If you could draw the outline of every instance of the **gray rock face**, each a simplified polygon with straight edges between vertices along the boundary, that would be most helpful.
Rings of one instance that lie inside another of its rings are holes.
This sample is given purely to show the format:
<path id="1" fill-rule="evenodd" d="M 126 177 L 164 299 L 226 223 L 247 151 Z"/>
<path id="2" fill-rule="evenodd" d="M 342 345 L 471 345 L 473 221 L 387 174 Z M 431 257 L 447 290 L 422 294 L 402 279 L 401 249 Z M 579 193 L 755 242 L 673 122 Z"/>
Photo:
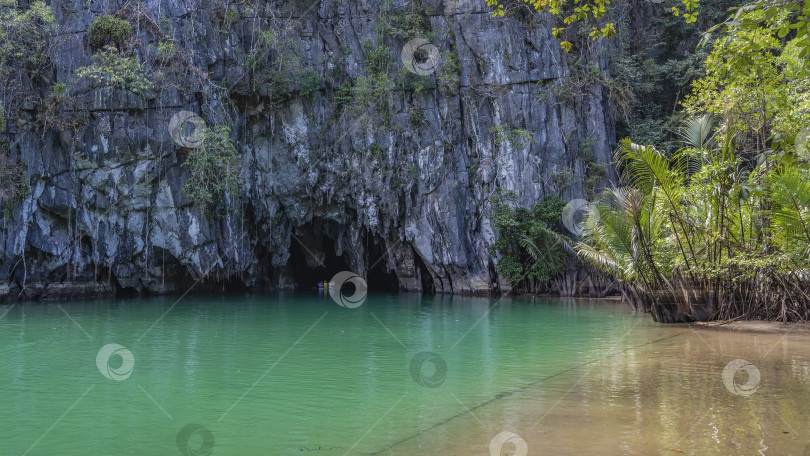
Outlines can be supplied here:
<path id="1" fill-rule="evenodd" d="M 551 33 L 552 23 L 543 17 L 536 25 L 512 18 L 492 18 L 483 0 L 422 1 L 429 13 L 430 40 L 441 53 L 440 70 L 453 52 L 459 59 L 458 83 L 443 87 L 436 71 L 421 78 L 429 86 L 422 91 L 398 87 L 386 93 L 390 124 L 381 123 L 378 112 L 344 110 L 334 99 L 343 78 L 350 81 L 369 73 L 363 43 L 376 41 L 381 5 L 367 0 L 321 0 L 310 7 L 298 0 L 259 2 L 264 6 L 240 12 L 230 27 L 222 26 L 217 15 L 218 1 L 150 0 L 141 4 L 143 22 L 135 22 L 136 36 L 142 43 L 141 62 L 160 42 L 145 18 L 154 18 L 170 29 L 184 62 L 208 75 L 190 86 L 161 82 L 145 100 L 116 88 L 100 88 L 75 95 L 88 120 L 76 130 L 16 131 L 14 148 L 26 164 L 32 188 L 0 230 L 0 283 L 12 287 L 0 289 L 0 296 L 17 296 L 22 285 L 50 282 L 102 283 L 104 287 L 78 287 L 82 296 L 109 290 L 162 293 L 178 290 L 203 277 L 203 283 L 265 288 L 307 287 L 345 268 L 367 277 L 370 286 L 394 283 L 404 290 L 456 293 L 491 293 L 500 287 L 488 248 L 494 237 L 487 215 L 491 195 L 498 189 L 513 190 L 527 207 L 549 193 L 568 199 L 585 197 L 585 160 L 609 164 L 615 135 L 606 95 L 598 84 L 587 88 L 575 101 L 557 99 L 554 90 L 569 72 L 567 59 Z M 183 188 L 191 173 L 185 162 L 188 152 L 173 141 L 169 131 L 170 118 L 182 109 L 200 114 L 209 124 L 221 121 L 210 84 L 228 88 L 233 104 L 232 127 L 242 161 L 238 210 L 208 213 L 192 205 Z M 316 71 L 323 81 L 313 97 L 300 96 L 297 81 L 279 105 L 269 100 L 267 87 L 251 87 L 245 76 L 244 55 L 255 41 L 254 24 L 260 23 L 289 40 L 301 56 L 300 66 Z M 115 11 L 116 2 L 71 0 L 52 4 L 61 30 L 52 51 L 56 82 L 69 82 L 75 70 L 91 61 L 85 30 L 96 15 Z M 493 126 L 531 131 L 534 142 L 497 143 Z M 407 39 L 387 35 L 383 41 L 394 62 L 393 73 L 405 71 L 400 56 Z M 49 298 L 64 297 L 73 287 L 42 287 Z M 605 56 L 593 63 L 605 68 Z M 552 178 L 569 171 L 568 179 Z"/>

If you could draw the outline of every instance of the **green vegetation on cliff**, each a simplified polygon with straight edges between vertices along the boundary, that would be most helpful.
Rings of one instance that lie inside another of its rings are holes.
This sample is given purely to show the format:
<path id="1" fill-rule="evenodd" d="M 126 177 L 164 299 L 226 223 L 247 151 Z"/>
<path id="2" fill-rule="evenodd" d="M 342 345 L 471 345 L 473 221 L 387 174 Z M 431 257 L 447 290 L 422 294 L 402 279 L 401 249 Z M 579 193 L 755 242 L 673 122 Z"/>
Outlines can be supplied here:
<path id="1" fill-rule="evenodd" d="M 27 165 L 11 152 L 10 132 L 29 128 L 26 112 L 34 109 L 41 104 L 43 86 L 48 83 L 46 69 L 50 63 L 47 51 L 48 41 L 55 31 L 54 18 L 49 6 L 39 1 L 32 2 L 28 8 L 19 8 L 14 0 L 0 0 L 0 152 L 0 153 L 0 204 L 3 210 L 3 220 L 7 219 L 12 205 L 18 202 L 29 193 L 29 184 L 26 171 Z"/>
<path id="2" fill-rule="evenodd" d="M 87 30 L 89 46 L 93 49 L 99 49 L 107 45 L 113 45 L 117 47 L 121 47 L 126 39 L 127 39 L 133 34 L 133 27 L 128 21 L 108 14 L 97 17 L 90 25 Z"/>
<path id="3" fill-rule="evenodd" d="M 557 244 L 558 233 L 562 231 L 560 222 L 565 201 L 555 196 L 547 196 L 528 210 L 516 204 L 514 193 L 505 192 L 496 196 L 491 217 L 493 227 L 499 234 L 489 250 L 500 258 L 496 267 L 498 274 L 525 291 L 546 288 L 542 285 L 557 277 L 565 271 L 566 263 L 566 254 Z"/>
<path id="4" fill-rule="evenodd" d="M 198 148 L 188 150 L 186 164 L 191 168 L 191 176 L 185 184 L 184 189 L 189 198 L 197 205 L 207 211 L 213 208 L 217 202 L 228 200 L 228 204 L 220 204 L 217 208 L 224 209 L 235 205 L 235 195 L 239 195 L 238 178 L 240 162 L 238 154 L 231 137 L 230 127 L 218 126 L 220 127 L 205 128 Z"/>

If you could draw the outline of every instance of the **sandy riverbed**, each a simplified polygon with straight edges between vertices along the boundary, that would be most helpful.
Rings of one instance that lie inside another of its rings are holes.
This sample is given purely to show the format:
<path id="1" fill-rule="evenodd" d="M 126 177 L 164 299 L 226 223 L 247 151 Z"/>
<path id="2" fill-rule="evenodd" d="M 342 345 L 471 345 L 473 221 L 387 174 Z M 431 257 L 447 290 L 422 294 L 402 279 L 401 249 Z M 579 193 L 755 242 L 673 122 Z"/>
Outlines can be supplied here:
<path id="1" fill-rule="evenodd" d="M 785 323 L 773 321 L 752 320 L 748 321 L 712 322 L 700 322 L 694 323 L 694 325 L 708 328 L 750 332 L 769 333 L 803 333 L 810 334 L 810 323 L 789 322 Z"/>

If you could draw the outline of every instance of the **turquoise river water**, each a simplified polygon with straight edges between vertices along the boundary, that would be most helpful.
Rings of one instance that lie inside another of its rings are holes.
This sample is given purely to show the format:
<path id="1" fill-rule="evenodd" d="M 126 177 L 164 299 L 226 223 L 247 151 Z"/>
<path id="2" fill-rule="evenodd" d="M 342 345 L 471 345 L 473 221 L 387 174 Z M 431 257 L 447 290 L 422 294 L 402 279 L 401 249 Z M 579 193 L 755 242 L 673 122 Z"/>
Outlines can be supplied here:
<path id="1" fill-rule="evenodd" d="M 810 337 L 806 334 L 763 334 L 653 323 L 648 315 L 634 313 L 616 301 L 515 298 L 484 298 L 373 294 L 358 308 L 339 307 L 327 296 L 306 294 L 187 296 L 175 305 L 175 298 L 0 305 L 0 455 L 310 455 L 579 455 L 724 454 L 810 455 Z"/>

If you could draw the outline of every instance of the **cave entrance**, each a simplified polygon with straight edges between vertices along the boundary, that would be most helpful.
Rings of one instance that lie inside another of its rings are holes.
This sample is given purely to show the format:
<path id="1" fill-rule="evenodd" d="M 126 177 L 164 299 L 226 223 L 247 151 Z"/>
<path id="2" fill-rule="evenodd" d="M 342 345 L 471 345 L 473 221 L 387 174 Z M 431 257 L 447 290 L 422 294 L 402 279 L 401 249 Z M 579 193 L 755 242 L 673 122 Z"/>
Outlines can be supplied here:
<path id="1" fill-rule="evenodd" d="M 430 273 L 426 265 L 419 254 L 414 251 L 414 256 L 415 262 L 420 280 L 423 294 L 428 294 L 432 295 L 435 294 L 435 286 L 432 275 Z"/>
<path id="2" fill-rule="evenodd" d="M 369 238 L 367 235 L 366 250 L 367 254 L 366 261 L 368 268 L 366 283 L 369 291 L 392 293 L 399 293 L 399 281 L 395 273 L 386 270 L 387 259 L 386 257 L 389 253 L 381 239 L 375 238 Z"/>
<path id="3" fill-rule="evenodd" d="M 335 255 L 335 242 L 327 236 L 313 236 L 311 231 L 302 230 L 302 235 L 295 234 L 290 243 L 290 257 L 288 261 L 288 268 L 297 289 L 306 290 L 316 288 L 319 282 L 328 281 L 336 274 L 341 271 L 351 270 L 343 255 Z"/>
<path id="4" fill-rule="evenodd" d="M 357 263 L 348 251 L 340 255 L 336 254 L 335 241 L 342 231 L 341 227 L 333 222 L 323 221 L 306 224 L 294 230 L 290 245 L 290 257 L 287 264 L 286 272 L 298 290 L 307 290 L 317 287 L 318 282 L 331 280 L 334 275 L 342 271 L 354 271 Z M 378 237 L 366 235 L 363 251 L 365 263 L 368 269 L 365 277 L 368 291 L 375 292 L 397 293 L 399 289 L 399 281 L 395 273 L 386 270 L 388 252 L 382 240 Z M 347 293 L 353 292 L 347 289 Z"/>

